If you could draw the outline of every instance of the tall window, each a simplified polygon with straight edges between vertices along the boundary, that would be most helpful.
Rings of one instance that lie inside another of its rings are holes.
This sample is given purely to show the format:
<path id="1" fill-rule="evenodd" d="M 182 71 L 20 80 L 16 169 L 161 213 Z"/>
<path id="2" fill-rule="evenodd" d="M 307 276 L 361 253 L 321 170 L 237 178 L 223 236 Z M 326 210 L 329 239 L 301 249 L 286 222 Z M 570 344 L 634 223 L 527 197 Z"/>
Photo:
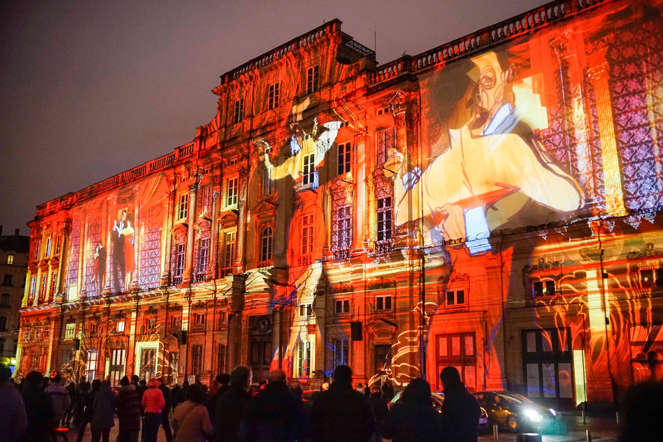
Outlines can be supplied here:
<path id="1" fill-rule="evenodd" d="M 34 259 L 37 260 L 38 260 L 40 256 L 40 246 L 41 242 L 42 241 L 38 240 L 35 242 Z"/>
<path id="2" fill-rule="evenodd" d="M 178 220 L 186 220 L 188 213 L 189 197 L 188 193 L 185 193 L 180 196 L 178 211 Z"/>
<path id="3" fill-rule="evenodd" d="M 176 247 L 175 265 L 174 276 L 174 283 L 179 285 L 182 281 L 185 259 L 185 244 L 177 244 Z"/>
<path id="4" fill-rule="evenodd" d="M 244 100 L 245 99 L 241 98 L 237 100 L 236 100 L 234 104 L 233 123 L 234 124 L 240 122 L 243 118 L 244 104 Z"/>
<path id="5" fill-rule="evenodd" d="M 32 276 L 31 278 L 30 285 L 30 295 L 33 297 L 36 291 L 36 282 L 37 284 L 36 276 Z M 5 280 L 6 278 L 7 274 L 6 276 L 5 274 Z M 2 285 L 6 285 L 8 284 L 4 284 Z"/>
<path id="6" fill-rule="evenodd" d="M 45 254 L 46 257 L 49 257 L 51 253 L 52 241 L 51 237 L 49 236 L 47 239 Z"/>
<path id="7" fill-rule="evenodd" d="M 75 336 L 75 330 L 76 324 L 74 323 L 67 323 L 65 326 L 65 332 L 64 336 L 65 340 L 70 340 L 74 338 Z"/>
<path id="8" fill-rule="evenodd" d="M 217 351 L 217 373 L 224 373 L 225 371 L 226 348 L 225 344 L 218 344 Z"/>
<path id="9" fill-rule="evenodd" d="M 261 242 L 260 259 L 261 263 L 266 263 L 272 259 L 273 245 L 273 233 L 271 227 L 268 226 L 263 229 L 261 236 Z"/>
<path id="10" fill-rule="evenodd" d="M 296 372 L 294 373 L 294 377 L 305 377 L 309 375 L 310 365 L 311 346 L 309 341 L 299 341 L 297 348 L 297 357 Z"/>
<path id="11" fill-rule="evenodd" d="M 196 277 L 197 281 L 201 281 L 205 280 L 207 269 L 208 271 L 209 256 L 209 252 L 210 238 L 201 238 L 199 244 L 198 252 L 197 269 L 197 275 Z"/>
<path id="12" fill-rule="evenodd" d="M 274 83 L 269 86 L 268 108 L 271 110 L 274 109 L 279 106 L 279 92 L 280 87 L 279 83 Z"/>
<path id="13" fill-rule="evenodd" d="M 202 372 L 202 344 L 196 344 L 191 347 L 192 351 L 192 374 L 197 375 L 195 376 L 200 376 Z"/>
<path id="14" fill-rule="evenodd" d="M 523 331 L 523 369 L 526 382 L 526 393 L 528 397 L 559 398 L 569 399 L 573 397 L 573 381 L 571 342 L 567 329 L 529 330 Z"/>
<path id="15" fill-rule="evenodd" d="M 227 180 L 226 187 L 226 206 L 228 207 L 235 206 L 238 201 L 238 178 L 234 177 Z"/>
<path id="16" fill-rule="evenodd" d="M 12 274 L 5 274 L 3 278 L 3 286 L 12 286 L 12 282 L 13 276 Z M 34 290 L 33 291 L 34 293 Z"/>
<path id="17" fill-rule="evenodd" d="M 269 169 L 263 167 L 262 172 L 262 188 L 263 196 L 267 196 L 272 194 L 274 190 L 273 182 L 271 178 L 271 174 Z"/>
<path id="18" fill-rule="evenodd" d="M 394 136 L 395 128 L 386 128 L 384 129 L 380 129 L 376 131 L 376 143 L 377 165 L 378 167 L 382 167 L 389 155 L 389 150 L 393 147 L 395 135 Z"/>
<path id="19" fill-rule="evenodd" d="M 61 248 L 61 237 L 59 234 L 56 239 L 56 244 L 55 253 L 57 256 L 60 252 Z"/>
<path id="20" fill-rule="evenodd" d="M 110 369 L 110 378 L 112 386 L 116 386 L 125 373 L 126 349 L 117 348 L 111 351 L 111 357 L 109 369 Z"/>
<path id="21" fill-rule="evenodd" d="M 44 275 L 42 275 L 39 298 L 43 301 L 45 298 L 48 285 L 48 277 L 45 273 Z"/>
<path id="22" fill-rule="evenodd" d="M 52 298 L 57 292 L 57 278 L 58 274 L 56 270 L 52 273 L 51 280 L 50 297 Z"/>
<path id="23" fill-rule="evenodd" d="M 314 174 L 315 170 L 314 163 L 315 165 L 315 153 L 310 153 L 312 154 L 304 155 L 303 159 L 302 182 L 303 185 L 310 185 L 314 183 L 314 178 L 315 178 Z"/>
<path id="24" fill-rule="evenodd" d="M 200 198 L 201 211 L 207 212 L 208 214 L 211 212 L 212 198 L 212 189 L 210 185 L 208 185 L 201 188 L 200 193 L 201 197 Z"/>
<path id="25" fill-rule="evenodd" d="M 351 205 L 347 205 L 336 208 L 334 215 L 334 222 L 332 228 L 332 249 L 335 253 L 335 257 L 338 259 L 348 259 L 347 253 L 351 246 L 352 232 Z"/>
<path id="26" fill-rule="evenodd" d="M 465 385 L 470 391 L 476 390 L 476 364 L 475 337 L 474 333 L 464 333 L 462 334 L 445 334 L 436 336 L 436 348 L 437 370 L 438 374 L 445 366 L 455 366 L 458 370 Z M 438 383 L 438 388 L 442 387 Z"/>
<path id="27" fill-rule="evenodd" d="M 302 232 L 301 255 L 308 255 L 312 253 L 313 249 L 313 214 L 303 215 L 302 224 Z"/>
<path id="28" fill-rule="evenodd" d="M 7 329 L 7 317 L 5 316 L 0 316 L 0 331 L 6 331 Z"/>
<path id="29" fill-rule="evenodd" d="M 349 359 L 349 344 L 347 338 L 340 339 L 333 339 L 333 355 L 334 367 L 341 365 L 348 365 Z"/>
<path id="30" fill-rule="evenodd" d="M 346 143 L 338 145 L 337 173 L 339 175 L 347 173 L 351 171 L 351 143 Z"/>
<path id="31" fill-rule="evenodd" d="M 87 351 L 86 370 L 86 377 L 89 382 L 93 381 L 96 377 L 98 356 L 98 353 L 96 349 L 92 349 Z"/>
<path id="32" fill-rule="evenodd" d="M 231 267 L 233 262 L 234 257 L 235 239 L 235 232 L 225 232 L 224 237 L 224 244 L 223 263 L 223 267 L 227 268 Z"/>
<path id="33" fill-rule="evenodd" d="M 307 94 L 311 94 L 319 89 L 319 65 L 308 67 L 307 72 L 307 86 L 306 88 Z"/>
<path id="34" fill-rule="evenodd" d="M 2 293 L 1 301 L 0 305 L 5 306 L 9 306 L 10 304 L 10 296 L 8 293 L 4 293 L 3 295 Z"/>
<path id="35" fill-rule="evenodd" d="M 390 240 L 392 237 L 392 209 L 391 196 L 377 199 L 377 238 L 378 242 L 382 242 Z"/>
<path id="36" fill-rule="evenodd" d="M 14 255 L 12 254 L 8 254 L 7 257 L 7 263 L 8 265 L 12 265 L 14 262 Z"/>

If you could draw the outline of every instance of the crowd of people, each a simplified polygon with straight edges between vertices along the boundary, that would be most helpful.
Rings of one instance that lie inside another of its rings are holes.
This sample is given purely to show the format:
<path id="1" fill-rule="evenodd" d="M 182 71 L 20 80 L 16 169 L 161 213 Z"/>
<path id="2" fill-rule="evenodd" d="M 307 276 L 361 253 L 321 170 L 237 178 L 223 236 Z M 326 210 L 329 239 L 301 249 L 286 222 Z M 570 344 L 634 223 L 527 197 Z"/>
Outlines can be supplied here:
<path id="1" fill-rule="evenodd" d="M 35 371 L 29 373 L 20 384 L 14 383 L 7 368 L 0 366 L 0 440 L 12 442 L 37 442 L 75 439 L 82 441 L 89 425 L 92 441 L 109 441 L 111 428 L 118 423 L 117 442 L 156 442 L 161 428 L 168 442 L 242 442 L 265 441 L 380 442 L 384 438 L 397 442 L 475 442 L 478 438 L 479 406 L 475 398 L 466 390 L 455 367 L 446 367 L 440 374 L 445 397 L 440 413 L 433 408 L 430 385 L 424 379 L 413 379 L 396 399 L 390 383 L 353 389 L 351 368 L 342 364 L 335 369 L 331 385 L 324 383 L 318 392 L 304 396 L 299 383 L 288 385 L 284 371 L 277 370 L 270 372 L 267 382 L 256 388 L 252 386 L 252 373 L 250 368 L 239 366 L 230 373 L 217 376 L 209 388 L 199 383 L 168 388 L 160 379 L 140 380 L 137 376 L 121 378 L 119 389 L 113 391 L 109 382 L 98 380 L 66 383 L 58 374 L 50 379 Z M 642 425 L 632 426 L 638 431 L 638 438 L 622 437 L 622 441 L 641 440 Z M 648 405 L 662 391 L 660 387 L 652 397 L 649 388 L 645 390 Z M 643 419 L 638 412 L 637 416 L 626 415 L 627 422 L 639 422 Z M 631 403 L 643 402 L 637 398 L 630 398 Z M 623 428 L 622 436 L 630 434 Z"/>

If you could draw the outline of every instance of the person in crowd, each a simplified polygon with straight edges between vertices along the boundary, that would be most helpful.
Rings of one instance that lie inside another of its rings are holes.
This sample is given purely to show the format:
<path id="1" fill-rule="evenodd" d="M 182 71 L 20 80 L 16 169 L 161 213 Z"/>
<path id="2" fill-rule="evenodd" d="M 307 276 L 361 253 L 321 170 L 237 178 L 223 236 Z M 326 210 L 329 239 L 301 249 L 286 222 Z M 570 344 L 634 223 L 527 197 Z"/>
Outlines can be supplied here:
<path id="1" fill-rule="evenodd" d="M 663 419 L 663 407 L 661 407 L 661 398 L 663 398 L 663 382 L 650 381 L 634 385 L 625 392 L 620 402 L 619 410 L 620 416 L 619 442 L 652 442 L 661 440 L 660 424 Z"/>
<path id="2" fill-rule="evenodd" d="M 381 388 L 382 394 L 382 398 L 383 398 L 385 402 L 390 403 L 394 396 L 395 395 L 393 386 L 391 382 L 392 381 L 386 380 L 383 384 Z"/>
<path id="3" fill-rule="evenodd" d="M 312 427 L 312 439 L 317 441 L 334 442 L 368 441 L 373 433 L 375 428 L 373 414 L 367 397 L 361 393 L 352 389 L 352 369 L 345 365 L 340 365 L 335 370 L 333 376 L 333 382 L 329 390 L 320 393 L 313 404 L 311 421 Z"/>
<path id="4" fill-rule="evenodd" d="M 478 439 L 478 426 L 480 414 L 480 407 L 475 397 L 469 393 L 461 381 L 459 372 L 456 367 L 444 367 L 440 374 L 440 378 L 443 385 L 445 397 L 442 407 L 442 431 L 450 442 L 476 442 Z"/>
<path id="5" fill-rule="evenodd" d="M 11 371 L 6 365 L 0 365 L 0 438 L 4 438 L 7 442 L 19 442 L 23 440 L 27 427 L 27 418 L 25 405 L 21 396 L 16 387 L 10 382 L 11 376 Z"/>
<path id="6" fill-rule="evenodd" d="M 93 390 L 97 390 L 94 396 L 92 406 L 92 418 L 91 422 L 92 438 L 92 442 L 99 442 L 101 439 L 104 442 L 109 442 L 110 431 L 114 424 L 114 420 L 115 398 L 108 381 L 93 380 Z M 96 389 L 94 384 L 97 384 Z"/>
<path id="7" fill-rule="evenodd" d="M 394 442 L 436 442 L 440 440 L 441 428 L 439 417 L 432 405 L 430 385 L 425 380 L 417 378 L 411 381 L 403 392 L 401 399 L 394 404 L 389 412 L 382 432 L 383 436 L 390 439 Z"/>
<path id="8" fill-rule="evenodd" d="M 167 442 L 172 442 L 173 437 L 170 425 L 170 420 L 169 418 L 172 407 L 172 397 L 170 389 L 165 385 L 163 377 L 159 381 L 159 388 L 163 394 L 165 403 L 164 407 L 162 411 L 162 416 L 161 425 L 165 433 L 166 439 Z"/>
<path id="9" fill-rule="evenodd" d="M 273 442 L 283 442 L 294 441 L 298 439 L 298 424 L 302 417 L 298 413 L 300 408 L 299 402 L 287 387 L 285 373 L 279 369 L 269 372 L 269 381 L 257 395 L 251 419 L 250 427 L 252 431 L 251 438 L 255 437 L 258 441 Z"/>
<path id="10" fill-rule="evenodd" d="M 25 440 L 27 442 L 43 442 L 49 439 L 49 434 L 54 418 L 54 414 L 51 401 L 47 393 L 43 391 L 43 377 L 41 373 L 37 371 L 32 371 L 25 376 L 23 391 L 23 400 L 25 405 L 28 425 Z"/>
<path id="11" fill-rule="evenodd" d="M 214 426 L 215 432 L 215 440 L 218 442 L 235 442 L 247 440 L 247 422 L 250 415 L 253 404 L 253 399 L 249 392 L 252 380 L 252 372 L 249 367 L 239 366 L 234 369 L 230 375 L 230 389 L 219 398 L 216 405 Z"/>
<path id="12" fill-rule="evenodd" d="M 155 379 L 151 379 L 148 387 L 143 394 L 141 403 L 144 411 L 143 426 L 143 442 L 157 442 L 157 436 L 159 427 L 162 421 L 162 411 L 165 406 L 165 400 L 162 392 L 158 387 L 158 381 Z"/>
<path id="13" fill-rule="evenodd" d="M 140 397 L 135 385 L 130 383 L 128 377 L 124 376 L 120 381 L 120 389 L 117 396 L 116 403 L 116 408 L 119 424 L 119 430 L 117 442 L 138 442 L 140 427 L 141 412 Z"/>
<path id="14" fill-rule="evenodd" d="M 212 384 L 208 398 L 206 404 L 211 421 L 213 422 L 214 420 L 216 404 L 218 400 L 225 392 L 229 390 L 230 386 L 230 375 L 226 373 L 221 374 L 217 375 Z"/>
<path id="15" fill-rule="evenodd" d="M 299 442 L 307 442 L 311 440 L 311 423 L 312 401 L 303 401 L 303 390 L 297 381 L 289 386 L 289 389 L 297 401 L 298 407 L 299 424 L 297 429 L 297 433 Z M 326 389 L 321 387 L 321 391 L 325 391 L 329 389 L 329 384 Z M 320 392 L 315 392 L 314 399 L 319 393 Z"/>
<path id="16" fill-rule="evenodd" d="M 76 389 L 76 385 L 71 378 L 65 383 L 65 387 L 69 395 L 70 400 L 69 405 L 65 411 L 62 424 L 67 427 L 71 424 L 74 413 L 77 398 Z"/>
<path id="17" fill-rule="evenodd" d="M 49 385 L 45 390 L 51 400 L 54 414 L 54 428 L 60 425 L 64 418 L 66 410 L 68 409 L 71 402 L 68 390 L 64 386 L 63 380 L 60 374 L 57 374 Z"/>
<path id="18" fill-rule="evenodd" d="M 373 438 L 375 442 L 379 442 L 382 440 L 380 433 L 386 422 L 388 411 L 387 403 L 383 398 L 381 394 L 380 383 L 374 383 L 371 388 L 372 393 L 369 398 L 369 402 L 375 418 L 376 426 L 376 430 Z"/>
<path id="19" fill-rule="evenodd" d="M 174 442 L 205 442 L 212 438 L 213 428 L 208 412 L 207 408 L 204 404 L 205 400 L 205 391 L 199 386 L 195 384 L 188 389 L 187 396 L 187 400 L 177 406 L 173 414 L 173 428 L 175 437 Z"/>
<path id="20" fill-rule="evenodd" d="M 90 392 L 90 385 L 84 378 L 78 385 L 76 396 L 76 404 L 73 418 L 75 427 L 77 431 L 77 442 L 81 442 L 83 439 L 87 425 L 92 422 L 92 411 L 94 392 Z"/>
<path id="21" fill-rule="evenodd" d="M 189 385 L 188 381 L 184 381 L 182 386 L 179 390 L 178 394 L 176 398 L 176 404 L 182 403 L 186 400 L 188 391 Z"/>
<path id="22" fill-rule="evenodd" d="M 143 394 L 144 394 L 148 387 L 147 386 L 147 381 L 146 383 L 145 379 L 140 379 L 137 383 L 137 390 L 139 393 L 142 401 Z"/>

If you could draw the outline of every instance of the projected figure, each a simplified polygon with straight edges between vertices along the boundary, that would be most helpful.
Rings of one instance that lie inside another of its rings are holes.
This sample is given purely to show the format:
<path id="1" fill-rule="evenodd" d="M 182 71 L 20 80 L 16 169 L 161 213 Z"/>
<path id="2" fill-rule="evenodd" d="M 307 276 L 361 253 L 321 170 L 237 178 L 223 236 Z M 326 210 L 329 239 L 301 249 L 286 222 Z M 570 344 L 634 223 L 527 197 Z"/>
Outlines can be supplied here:
<path id="1" fill-rule="evenodd" d="M 94 269 L 95 283 L 97 290 L 97 295 L 101 295 L 104 285 L 105 274 L 106 268 L 106 250 L 100 241 L 95 250 L 94 257 Z"/>
<path id="2" fill-rule="evenodd" d="M 115 292 L 123 291 L 126 273 L 125 260 L 125 243 L 124 236 L 127 219 L 127 212 L 123 209 L 118 213 L 118 217 L 114 222 L 111 238 L 112 238 L 112 258 L 111 269 L 112 287 Z"/>
<path id="3" fill-rule="evenodd" d="M 128 289 L 131 285 L 132 278 L 135 265 L 134 250 L 134 229 L 132 226 L 131 221 L 127 218 L 126 226 L 123 230 L 122 235 L 124 239 L 124 248 L 125 270 L 126 277 L 125 278 L 125 283 L 124 287 Z"/>
<path id="4" fill-rule="evenodd" d="M 440 123 L 447 128 L 433 145 L 433 151 L 442 151 L 423 172 L 417 168 L 406 171 L 402 153 L 394 151 L 385 168 L 396 172 L 394 187 L 396 226 L 408 222 L 408 204 L 419 210 L 415 218 L 423 217 L 427 244 L 439 244 L 443 240 L 464 238 L 471 255 L 491 249 L 488 239 L 491 231 L 510 220 L 530 199 L 555 211 L 569 212 L 581 208 L 583 204 L 583 193 L 576 181 L 549 158 L 531 130 L 547 127 L 547 114 L 532 86 L 526 81 L 513 85 L 511 68 L 503 68 L 493 51 L 472 58 L 465 75 L 471 81 L 458 102 L 442 106 L 446 121 Z M 446 99 L 446 95 L 433 95 L 430 100 L 437 101 Z M 444 70 L 436 75 L 445 76 Z"/>

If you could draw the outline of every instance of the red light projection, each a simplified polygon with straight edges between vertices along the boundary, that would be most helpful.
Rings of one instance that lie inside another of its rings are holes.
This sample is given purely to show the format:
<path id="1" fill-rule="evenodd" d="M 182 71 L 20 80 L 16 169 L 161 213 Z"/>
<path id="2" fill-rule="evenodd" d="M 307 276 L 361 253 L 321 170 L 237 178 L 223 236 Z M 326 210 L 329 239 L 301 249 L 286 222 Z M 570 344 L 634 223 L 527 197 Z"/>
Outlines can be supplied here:
<path id="1" fill-rule="evenodd" d="M 471 391 L 511 389 L 552 402 L 610 401 L 632 382 L 662 375 L 663 357 L 658 294 L 663 288 L 663 241 L 659 216 L 663 195 L 663 157 L 659 149 L 663 132 L 663 22 L 660 2 L 608 2 L 592 6 L 560 1 L 419 55 L 375 67 L 375 54 L 340 31 L 340 22 L 332 21 L 221 76 L 217 116 L 198 130 L 195 140 L 160 158 L 39 207 L 33 226 L 33 249 L 53 235 L 64 235 L 63 252 L 49 257 L 38 251 L 30 266 L 23 313 L 21 367 L 65 367 L 89 377 L 123 373 L 168 377 L 173 383 L 196 376 L 204 381 L 239 364 L 250 365 L 259 379 L 271 368 L 282 368 L 295 380 L 315 386 L 338 364 L 351 364 L 358 382 L 405 384 L 413 377 L 424 376 L 438 389 L 437 373 L 445 366 L 456 365 Z M 45 360 L 32 332 L 42 326 L 62 341 L 49 344 Z M 40 281 L 57 278 L 50 293 L 41 296 Z M 62 306 L 64 315 L 48 316 Z"/>

